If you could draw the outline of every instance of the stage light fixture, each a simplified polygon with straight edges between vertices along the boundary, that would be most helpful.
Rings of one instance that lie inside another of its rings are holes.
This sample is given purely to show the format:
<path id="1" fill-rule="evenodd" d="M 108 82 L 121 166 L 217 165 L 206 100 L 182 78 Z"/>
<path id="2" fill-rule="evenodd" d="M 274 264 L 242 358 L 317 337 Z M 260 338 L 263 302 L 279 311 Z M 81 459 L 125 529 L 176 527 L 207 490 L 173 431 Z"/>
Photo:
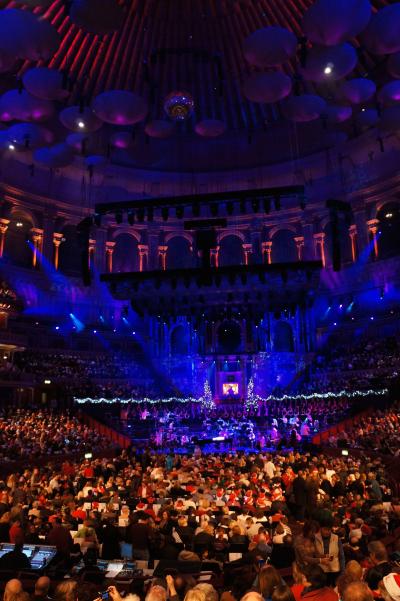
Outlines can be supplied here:
<path id="1" fill-rule="evenodd" d="M 324 74 L 327 75 L 331 75 L 333 71 L 333 63 L 329 63 L 325 66 L 324 70 Z"/>
<path id="2" fill-rule="evenodd" d="M 127 220 L 129 225 L 134 225 L 135 221 L 135 215 L 133 210 L 129 210 L 127 214 Z"/>
<path id="3" fill-rule="evenodd" d="M 161 213 L 163 221 L 168 221 L 169 215 L 169 209 L 168 207 L 164 207 L 161 209 Z"/>

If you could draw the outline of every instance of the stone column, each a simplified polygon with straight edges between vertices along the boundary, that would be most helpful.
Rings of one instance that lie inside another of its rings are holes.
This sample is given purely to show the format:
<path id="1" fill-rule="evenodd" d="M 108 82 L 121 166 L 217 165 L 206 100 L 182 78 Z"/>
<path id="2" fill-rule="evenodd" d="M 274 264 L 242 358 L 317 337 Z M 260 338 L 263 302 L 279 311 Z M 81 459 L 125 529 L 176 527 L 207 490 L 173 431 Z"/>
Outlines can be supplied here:
<path id="1" fill-rule="evenodd" d="M 245 265 L 249 265 L 251 262 L 251 258 L 253 247 L 252 249 L 252 244 L 247 243 L 243 243 L 242 245 L 244 256 Z"/>
<path id="2" fill-rule="evenodd" d="M 63 234 L 61 233 L 53 232 L 53 263 L 55 270 L 58 270 L 59 264 L 59 248 L 63 240 Z"/>
<path id="3" fill-rule="evenodd" d="M 38 258 L 38 253 L 42 253 L 43 237 L 43 230 L 39 228 L 31 228 L 32 235 L 33 249 L 32 260 L 32 264 L 33 268 L 37 267 L 39 263 Z"/>
<path id="4" fill-rule="evenodd" d="M 89 239 L 88 252 L 88 268 L 90 271 L 93 267 L 95 262 L 96 240 L 94 239 Z"/>
<path id="5" fill-rule="evenodd" d="M 262 249 L 263 263 L 266 264 L 271 264 L 272 262 L 272 241 L 268 241 L 266 242 L 262 242 Z"/>
<path id="6" fill-rule="evenodd" d="M 108 273 L 112 273 L 113 269 L 113 254 L 116 242 L 112 241 L 106 241 L 105 245 L 106 255 L 106 261 L 107 271 Z"/>
<path id="7" fill-rule="evenodd" d="M 6 234 L 10 221 L 10 220 L 4 218 L 0 218 L 0 258 L 2 258 L 4 253 L 5 242 Z"/>
<path id="8" fill-rule="evenodd" d="M 139 271 L 141 272 L 148 269 L 148 262 L 149 246 L 146 244 L 138 244 L 139 260 Z"/>
<path id="9" fill-rule="evenodd" d="M 297 236 L 299 237 L 294 237 L 294 239 L 296 246 L 297 253 L 297 257 L 299 261 L 302 261 L 303 257 L 304 237 L 302 236 Z"/>
<path id="10" fill-rule="evenodd" d="M 159 266 L 162 270 L 166 270 L 167 266 L 167 254 L 168 246 L 166 245 L 161 245 L 163 246 L 158 246 Z"/>
<path id="11" fill-rule="evenodd" d="M 375 219 L 372 219 L 367 221 L 368 230 L 370 238 L 373 243 L 374 254 L 374 258 L 377 259 L 379 254 L 377 235 L 378 230 L 379 220 Z"/>
<path id="12" fill-rule="evenodd" d="M 321 232 L 321 233 L 314 234 L 315 251 L 315 255 L 319 258 L 321 259 L 323 267 L 327 266 L 326 265 L 325 246 L 325 233 Z"/>
<path id="13" fill-rule="evenodd" d="M 351 244 L 352 261 L 355 262 L 357 259 L 358 254 L 357 251 L 357 226 L 354 224 L 349 226 L 349 233 Z"/>
<path id="14" fill-rule="evenodd" d="M 214 248 L 211 248 L 210 251 L 210 257 L 211 267 L 218 268 L 219 266 L 219 255 L 220 247 L 219 245 Z"/>

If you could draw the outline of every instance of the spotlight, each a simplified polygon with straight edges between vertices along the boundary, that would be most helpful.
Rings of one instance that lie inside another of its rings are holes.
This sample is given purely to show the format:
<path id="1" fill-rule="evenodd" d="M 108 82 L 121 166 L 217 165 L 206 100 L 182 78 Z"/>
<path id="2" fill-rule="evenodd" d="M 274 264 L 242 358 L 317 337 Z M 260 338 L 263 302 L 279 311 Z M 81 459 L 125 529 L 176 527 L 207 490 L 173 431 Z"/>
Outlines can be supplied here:
<path id="1" fill-rule="evenodd" d="M 380 290 L 380 300 L 383 300 L 384 296 L 384 290 L 383 286 Z"/>
<path id="2" fill-rule="evenodd" d="M 337 326 L 337 322 L 334 322 L 333 325 L 336 326 Z"/>
<path id="3" fill-rule="evenodd" d="M 16 227 L 20 228 L 23 227 L 23 223 L 21 221 L 17 221 L 19 222 L 16 222 Z"/>
<path id="4" fill-rule="evenodd" d="M 385 218 L 387 219 L 391 219 L 393 217 L 393 213 L 391 212 L 389 212 L 385 214 Z"/>
<path id="5" fill-rule="evenodd" d="M 324 70 L 324 74 L 326 75 L 330 75 L 332 73 L 333 69 L 333 65 L 332 63 L 328 63 L 325 67 Z"/>
<path id="6" fill-rule="evenodd" d="M 134 331 L 133 330 L 132 335 L 135 335 L 137 333 Z"/>
<path id="7" fill-rule="evenodd" d="M 117 211 L 115 214 L 115 219 L 117 224 L 121 224 L 123 220 L 123 216 L 122 211 Z"/>
<path id="8" fill-rule="evenodd" d="M 51 380 L 49 379 L 45 379 L 44 382 L 45 385 L 49 385 L 51 384 Z"/>
<path id="9" fill-rule="evenodd" d="M 11 143 L 8 145 L 9 150 L 14 151 L 15 149 L 15 145 Z"/>
<path id="10" fill-rule="evenodd" d="M 370 319 L 372 322 L 374 320 L 374 316 L 371 316 Z"/>
<path id="11" fill-rule="evenodd" d="M 94 334 L 97 334 L 97 330 L 95 328 L 93 331 Z"/>
<path id="12" fill-rule="evenodd" d="M 127 216 L 127 220 L 129 225 L 134 225 L 135 221 L 135 215 L 133 210 L 129 210 Z"/>
<path id="13" fill-rule="evenodd" d="M 339 309 L 343 309 L 343 303 L 340 303 L 339 305 Z"/>
<path id="14" fill-rule="evenodd" d="M 82 129 L 86 126 L 85 125 L 84 121 L 80 120 L 79 120 L 77 124 L 80 129 Z"/>
<path id="15" fill-rule="evenodd" d="M 56 326 L 55 329 L 56 330 L 58 331 L 60 329 L 59 326 Z"/>
<path id="16" fill-rule="evenodd" d="M 364 106 L 361 110 L 361 112 L 365 112 L 366 110 L 366 109 Z"/>
<path id="17" fill-rule="evenodd" d="M 161 211 L 161 213 L 163 221 L 167 221 L 169 217 L 169 208 L 167 207 L 163 207 Z"/>

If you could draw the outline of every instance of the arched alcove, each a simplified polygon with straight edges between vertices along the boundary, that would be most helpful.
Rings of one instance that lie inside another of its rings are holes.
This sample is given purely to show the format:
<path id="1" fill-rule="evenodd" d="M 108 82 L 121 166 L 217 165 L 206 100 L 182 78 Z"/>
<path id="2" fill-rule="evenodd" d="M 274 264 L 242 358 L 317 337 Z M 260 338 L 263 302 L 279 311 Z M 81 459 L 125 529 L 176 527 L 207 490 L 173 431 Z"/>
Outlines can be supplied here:
<path id="1" fill-rule="evenodd" d="M 181 324 L 173 329 L 171 333 L 170 342 L 171 355 L 187 355 L 189 350 L 189 333 L 188 328 Z"/>
<path id="2" fill-rule="evenodd" d="M 59 248 L 59 270 L 65 274 L 74 276 L 80 274 L 82 270 L 82 249 L 78 239 L 78 237 L 75 225 L 67 225 L 62 229 L 63 239 L 64 239 Z"/>
<path id="3" fill-rule="evenodd" d="M 135 237 L 128 233 L 119 233 L 114 240 L 116 244 L 115 244 L 113 256 L 113 272 L 131 272 L 139 270 L 139 266 L 138 243 Z"/>
<path id="4" fill-rule="evenodd" d="M 232 234 L 224 237 L 220 242 L 219 263 L 220 266 L 239 265 L 243 263 L 243 254 L 242 241 L 240 237 L 236 235 Z"/>
<path id="5" fill-rule="evenodd" d="M 219 325 L 217 333 L 217 352 L 229 354 L 238 352 L 242 350 L 242 333 L 240 324 L 236 321 L 232 320 L 225 320 Z"/>
<path id="6" fill-rule="evenodd" d="M 379 220 L 378 235 L 378 242 L 379 258 L 386 258 L 400 254 L 400 204 L 395 202 L 390 202 L 383 205 L 377 214 L 377 219 Z"/>
<path id="7" fill-rule="evenodd" d="M 189 240 L 181 236 L 175 236 L 168 241 L 167 260 L 167 269 L 176 269 L 189 268 L 193 266 L 193 257 Z"/>
<path id="8" fill-rule="evenodd" d="M 294 342 L 293 331 L 291 325 L 284 321 L 280 320 L 275 322 L 273 333 L 273 350 L 276 352 L 294 352 Z"/>
<path id="9" fill-rule="evenodd" d="M 281 229 L 275 233 L 272 239 L 272 262 L 275 263 L 293 262 L 297 260 L 297 254 L 296 245 L 294 239 L 295 235 L 293 231 L 286 229 Z"/>
<path id="10" fill-rule="evenodd" d="M 10 217 L 10 221 L 5 239 L 4 258 L 17 266 L 28 268 L 32 266 L 32 248 L 28 241 L 31 240 L 31 230 L 33 226 L 32 221 L 29 216 L 22 212 L 14 212 Z"/>

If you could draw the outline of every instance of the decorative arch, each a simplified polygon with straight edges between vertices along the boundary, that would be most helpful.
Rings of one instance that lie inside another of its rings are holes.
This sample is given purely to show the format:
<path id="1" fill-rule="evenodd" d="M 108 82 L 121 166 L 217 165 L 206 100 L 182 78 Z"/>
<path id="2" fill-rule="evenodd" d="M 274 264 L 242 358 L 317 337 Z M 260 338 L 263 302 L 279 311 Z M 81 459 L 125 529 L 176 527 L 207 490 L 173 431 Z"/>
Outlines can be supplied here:
<path id="1" fill-rule="evenodd" d="M 274 226 L 273 227 L 269 229 L 269 239 L 272 240 L 273 238 L 279 231 L 285 230 L 292 231 L 296 236 L 299 232 L 298 228 L 292 224 L 288 223 L 290 224 L 282 224 Z"/>
<path id="2" fill-rule="evenodd" d="M 376 218 L 378 218 L 378 214 L 382 211 L 383 208 L 387 207 L 387 205 L 391 205 L 391 208 L 395 208 L 395 204 L 399 211 L 400 209 L 400 199 L 392 198 L 388 199 L 386 198 L 379 201 L 374 205 L 370 206 L 371 214 L 370 212 L 370 217 L 371 219 Z"/>
<path id="3" fill-rule="evenodd" d="M 223 239 L 230 236 L 234 236 L 238 237 L 244 244 L 246 241 L 245 234 L 239 230 L 232 231 L 230 230 L 225 230 L 217 234 L 217 241 L 219 245 Z"/>
<path id="4" fill-rule="evenodd" d="M 164 239 L 166 244 L 168 244 L 171 239 L 178 237 L 185 238 L 190 244 L 192 247 L 193 243 L 193 239 L 192 235 L 187 232 L 183 231 L 181 232 L 172 232 L 166 233 Z"/>
<path id="5" fill-rule="evenodd" d="M 121 228 L 117 228 L 112 231 L 111 238 L 114 242 L 118 236 L 122 234 L 125 234 L 135 238 L 138 243 L 141 243 L 141 233 L 133 229 L 129 228 L 129 229 L 122 227 Z"/>
<path id="6" fill-rule="evenodd" d="M 33 212 L 26 208 L 18 205 L 13 205 L 10 210 L 7 217 L 10 221 L 18 219 L 29 222 L 31 224 L 31 228 L 39 227 L 35 216 Z"/>
<path id="7" fill-rule="evenodd" d="M 244 263 L 243 242 L 243 238 L 233 233 L 226 235 L 220 239 L 219 244 L 220 248 L 219 253 L 219 266 L 239 265 Z"/>
<path id="8" fill-rule="evenodd" d="M 187 269 L 193 266 L 193 258 L 191 241 L 185 236 L 176 235 L 169 238 L 167 246 L 167 269 Z"/>
<path id="9" fill-rule="evenodd" d="M 30 212 L 18 207 L 14 207 L 10 212 L 9 217 L 10 221 L 5 239 L 4 256 L 5 260 L 18 266 L 28 268 L 32 267 L 32 249 L 28 242 L 31 238 L 31 231 L 35 224 L 34 217 Z"/>
<path id="10" fill-rule="evenodd" d="M 119 234 L 114 239 L 115 244 L 113 256 L 113 272 L 117 273 L 120 272 L 130 272 L 139 270 L 139 260 L 138 243 L 140 240 L 131 232 L 121 230 Z"/>
<path id="11" fill-rule="evenodd" d="M 391 200 L 382 205 L 377 213 L 378 229 L 380 233 L 377 237 L 378 243 L 378 254 L 380 258 L 388 258 L 400 254 L 400 239 L 399 235 L 400 227 L 400 203 Z"/>
<path id="12" fill-rule="evenodd" d="M 272 239 L 272 263 L 278 263 L 293 262 L 297 260 L 297 253 L 296 244 L 294 238 L 295 237 L 293 229 L 279 228 L 275 233 Z"/>

